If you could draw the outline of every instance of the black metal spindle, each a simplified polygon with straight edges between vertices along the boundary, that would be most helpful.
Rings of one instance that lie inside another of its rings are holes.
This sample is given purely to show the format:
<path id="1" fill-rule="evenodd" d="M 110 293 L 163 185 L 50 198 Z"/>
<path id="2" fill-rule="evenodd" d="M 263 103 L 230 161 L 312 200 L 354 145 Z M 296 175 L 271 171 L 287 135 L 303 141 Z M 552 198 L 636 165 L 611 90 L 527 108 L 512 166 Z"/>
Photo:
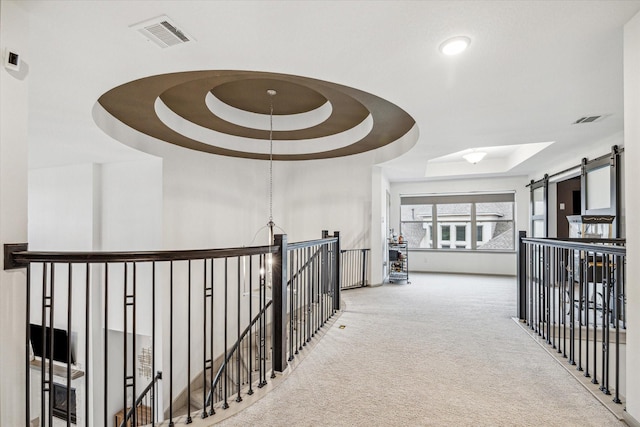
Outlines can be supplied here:
<path id="1" fill-rule="evenodd" d="M 620 298 L 621 298 L 619 310 L 620 311 L 616 311 L 616 315 L 622 319 L 622 328 L 626 330 L 626 305 L 623 299 L 624 299 L 626 294 L 625 290 L 626 284 L 626 280 L 624 280 L 626 269 L 626 259 L 619 256 L 618 262 L 618 266 L 616 269 L 616 276 L 618 276 L 616 280 L 617 285 L 620 289 Z"/>
<path id="2" fill-rule="evenodd" d="M 71 427 L 71 360 L 72 362 L 71 353 L 71 339 L 67 339 L 66 358 L 66 400 L 67 404 L 66 413 L 66 421 L 67 427 Z M 72 325 L 72 263 L 67 263 L 68 273 L 67 302 L 67 336 L 71 337 Z M 53 346 L 52 348 L 52 354 L 53 352 Z"/>
<path id="3" fill-rule="evenodd" d="M 126 414 L 127 404 L 126 392 L 127 390 L 127 371 L 128 373 L 127 356 L 128 349 L 127 342 L 128 316 L 127 315 L 127 290 L 128 283 L 127 280 L 127 264 L 125 261 L 124 266 L 123 289 L 122 300 L 123 298 L 123 350 L 123 374 L 122 391 L 123 407 Z"/>
<path id="4" fill-rule="evenodd" d="M 152 364 L 151 369 L 152 375 L 156 375 L 156 357 L 155 353 L 156 345 L 156 264 L 155 260 L 152 264 L 152 295 L 151 299 L 152 307 L 152 322 L 151 329 L 152 327 L 151 346 L 151 362 Z M 156 389 L 156 383 L 154 377 L 154 387 L 152 388 L 151 421 L 152 427 L 155 427 L 157 407 Z"/>
<path id="5" fill-rule="evenodd" d="M 535 330 L 540 337 L 540 306 L 542 303 L 542 296 L 540 292 L 540 245 L 535 245 L 535 254 L 534 277 L 535 281 L 536 293 L 536 312 L 535 316 L 536 322 Z"/>
<path id="6" fill-rule="evenodd" d="M 298 304 L 299 320 L 298 325 L 300 334 L 299 337 L 299 350 L 302 350 L 304 345 L 306 342 L 306 296 L 306 289 L 307 289 L 309 280 L 308 275 L 308 269 L 306 263 L 306 253 L 308 248 L 301 249 L 300 248 L 300 253 L 302 269 L 299 273 L 301 277 L 301 284 L 299 296 L 299 306 Z"/>
<path id="7" fill-rule="evenodd" d="M 320 330 L 322 318 L 321 303 L 322 296 L 321 291 L 321 282 L 320 271 L 319 267 L 318 256 L 320 249 L 319 247 L 314 253 L 313 264 L 313 271 L 315 284 L 314 289 L 314 301 L 316 313 L 316 317 L 314 325 L 315 327 L 315 332 L 318 332 Z"/>
<path id="8" fill-rule="evenodd" d="M 299 305 L 300 321 L 299 323 L 300 333 L 299 350 L 302 350 L 306 342 L 306 333 L 307 303 L 307 291 L 309 284 L 309 273 L 308 266 L 306 262 L 307 258 L 307 253 L 309 248 L 300 249 L 300 255 L 302 259 L 302 271 L 300 272 L 302 280 L 302 285 L 300 291 L 299 299 L 300 304 Z"/>
<path id="9" fill-rule="evenodd" d="M 549 326 L 551 333 L 551 344 L 553 349 L 556 349 L 556 335 L 555 308 L 556 304 L 555 291 L 555 278 L 552 269 L 556 260 L 554 256 L 555 252 L 554 248 L 548 248 L 549 260 L 547 269 L 548 273 L 549 305 Z"/>
<path id="10" fill-rule="evenodd" d="M 85 409 L 85 417 L 88 425 L 92 419 L 89 408 L 89 392 L 92 379 L 90 359 L 90 345 L 89 347 L 90 335 L 91 302 L 90 281 L 91 268 L 89 263 L 85 263 L 85 342 L 84 355 L 85 385 L 84 393 Z"/>
<path id="11" fill-rule="evenodd" d="M 236 402 L 242 402 L 241 391 L 241 352 L 242 346 L 240 345 L 241 337 L 241 290 L 241 267 L 240 262 L 241 258 L 239 256 L 237 259 L 237 327 L 237 342 L 239 346 L 236 351 L 236 360 L 237 366 L 236 370 L 237 380 L 237 393 Z"/>
<path id="12" fill-rule="evenodd" d="M 207 373 L 210 369 L 211 371 L 210 375 L 213 376 L 213 367 L 208 365 L 207 352 L 207 303 L 210 296 L 207 285 L 207 264 L 206 259 L 203 262 L 203 314 L 202 318 L 203 322 L 202 326 L 203 350 L 202 368 L 203 376 L 202 374 L 203 386 L 203 400 L 201 418 L 203 419 L 208 417 L 206 400 L 207 396 Z M 213 316 L 213 312 L 211 312 L 211 316 Z M 213 360 L 213 355 L 211 357 Z"/>
<path id="13" fill-rule="evenodd" d="M 260 380 L 258 385 L 259 389 L 266 385 L 266 323 L 264 315 L 259 318 L 259 338 L 260 342 L 259 351 L 259 363 L 260 361 L 259 376 Z M 266 279 L 265 256 L 263 253 L 259 258 L 260 270 L 259 296 L 260 302 L 260 308 L 262 309 L 266 304 Z"/>
<path id="14" fill-rule="evenodd" d="M 295 298 L 294 298 L 297 280 L 298 280 L 296 276 L 294 276 L 294 265 L 296 257 L 295 256 L 295 251 L 292 252 L 289 258 L 289 264 L 290 262 L 289 270 L 291 277 L 289 280 L 289 290 L 290 294 L 289 303 L 289 337 L 288 342 L 289 352 L 289 356 L 288 360 L 291 361 L 294 359 L 294 325 L 295 317 L 294 304 Z"/>
<path id="15" fill-rule="evenodd" d="M 575 320 L 576 312 L 575 301 L 575 297 L 576 261 L 576 253 L 574 249 L 570 249 L 570 254 L 571 270 L 572 272 L 570 280 L 570 308 L 569 312 L 570 318 L 570 340 L 569 363 L 572 365 L 576 365 L 575 358 Z"/>
<path id="16" fill-rule="evenodd" d="M 174 427 L 173 414 L 173 401 L 174 397 L 173 392 L 173 313 L 174 315 L 173 303 L 174 270 L 174 260 L 170 261 L 169 306 L 169 427 Z"/>
<path id="17" fill-rule="evenodd" d="M 590 298 L 594 299 L 593 305 L 595 305 L 595 282 L 593 284 L 593 296 L 590 296 L 589 278 L 590 268 L 589 260 L 590 252 L 585 252 L 585 286 L 584 301 L 585 323 L 585 372 L 584 376 L 588 378 L 591 377 L 589 370 L 589 362 L 590 358 L 589 349 L 590 323 Z M 594 270 L 591 273 L 591 280 L 595 281 Z M 593 262 L 595 263 L 595 258 Z"/>
<path id="18" fill-rule="evenodd" d="M 225 258 L 224 267 L 224 357 L 224 361 L 228 360 L 228 292 L 228 258 Z M 229 406 L 227 399 L 228 397 L 228 385 L 229 377 L 227 367 L 228 366 L 225 362 L 224 369 L 224 398 L 223 409 L 227 409 Z"/>
<path id="19" fill-rule="evenodd" d="M 127 397 L 127 388 L 131 387 L 133 379 L 136 375 L 128 375 L 129 369 L 127 357 L 129 353 L 128 346 L 128 308 L 132 306 L 131 297 L 129 293 L 128 267 L 128 263 L 124 262 L 124 279 L 123 302 L 124 321 L 123 330 L 123 348 L 124 346 L 123 357 L 123 406 L 126 415 L 128 406 Z M 131 406 L 134 410 L 132 416 L 132 425 L 136 426 L 136 413 L 134 401 L 136 396 L 132 396 L 132 402 Z M 133 345 L 132 354 L 135 358 L 135 345 Z"/>
<path id="20" fill-rule="evenodd" d="M 43 263 L 42 288 L 41 313 L 41 321 L 42 325 L 41 332 L 41 342 L 43 346 L 41 350 L 42 356 L 40 369 L 41 369 L 40 375 L 41 387 L 40 393 L 41 415 L 41 419 L 44 419 L 46 413 L 45 408 L 46 380 L 45 370 L 46 356 L 46 344 L 45 346 L 46 332 L 45 323 L 48 302 L 47 289 L 48 266 L 47 263 Z"/>
<path id="21" fill-rule="evenodd" d="M 214 364 L 215 359 L 214 346 L 215 329 L 214 304 L 215 300 L 214 287 L 215 280 L 214 275 L 215 272 L 214 267 L 214 261 L 215 260 L 211 259 L 210 264 L 210 291 L 211 295 L 210 302 L 210 346 L 211 368 L 211 381 L 213 381 L 214 369 L 215 365 Z M 215 410 L 214 406 L 215 400 L 215 391 L 212 383 L 210 388 L 212 396 L 209 412 L 209 416 L 215 414 Z"/>
<path id="22" fill-rule="evenodd" d="M 610 257 L 603 254 L 603 285 L 602 330 L 602 340 L 601 359 L 602 378 L 600 390 L 605 394 L 609 394 L 608 388 L 609 382 L 608 378 L 609 366 L 609 354 L 608 350 L 609 346 L 610 305 L 610 298 L 611 272 Z"/>
<path id="23" fill-rule="evenodd" d="M 615 325 L 616 350 L 615 373 L 615 395 L 613 401 L 616 403 L 622 403 L 619 397 L 620 387 L 620 319 L 617 313 L 620 313 L 620 309 L 622 297 L 621 292 L 620 294 L 621 286 L 617 280 L 614 285 L 616 298 L 615 299 L 616 308 Z M 620 261 L 618 269 L 624 267 L 624 263 L 623 265 Z"/>
<path id="24" fill-rule="evenodd" d="M 248 395 L 252 395 L 254 393 L 253 388 L 253 347 L 255 343 L 255 339 L 254 335 L 250 329 L 249 336 L 249 354 L 248 358 L 249 364 L 248 370 L 249 374 L 249 386 Z M 252 304 L 253 296 L 252 292 L 253 286 L 253 257 L 249 255 L 249 266 L 248 270 L 249 288 L 248 299 L 249 297 L 248 317 L 249 323 L 250 325 L 253 319 Z"/>
<path id="25" fill-rule="evenodd" d="M 50 270 L 51 275 L 50 280 L 50 290 L 49 299 L 50 303 L 49 312 L 49 327 L 48 332 L 49 336 L 50 348 L 47 362 L 49 366 L 48 377 L 48 400 L 49 398 L 48 411 L 49 425 L 53 426 L 53 408 L 54 400 L 53 389 L 54 385 L 53 376 L 54 367 L 53 360 L 53 349 L 55 348 L 54 333 L 53 334 L 55 323 L 54 317 L 55 301 L 55 264 L 52 262 Z"/>
<path id="26" fill-rule="evenodd" d="M 108 369 L 108 324 L 109 326 L 108 318 L 109 296 L 108 292 L 109 284 L 109 264 L 105 262 L 104 267 L 104 308 L 105 306 L 104 315 L 104 343 L 103 360 L 104 366 L 103 379 L 104 385 L 103 406 L 103 425 L 107 427 L 109 418 L 108 411 L 108 386 L 109 382 Z"/>
<path id="27" fill-rule="evenodd" d="M 315 282 L 314 283 L 313 268 L 313 260 L 312 255 L 313 251 L 316 247 L 308 248 L 307 260 L 308 278 L 308 285 L 306 289 L 306 302 L 307 306 L 306 311 L 307 315 L 306 328 L 306 343 L 311 342 L 312 332 L 313 310 L 313 290 Z"/>
<path id="28" fill-rule="evenodd" d="M 296 295 L 296 325 L 295 323 L 296 331 L 296 337 L 295 354 L 297 355 L 302 348 L 302 326 L 301 328 L 302 302 L 301 304 L 304 284 L 304 275 L 300 273 L 303 264 L 302 255 L 301 256 L 302 248 L 297 250 L 298 267 L 296 271 L 298 272 L 298 283 Z"/>
<path id="29" fill-rule="evenodd" d="M 598 384 L 597 375 L 597 338 L 598 322 L 597 318 L 598 302 L 597 295 L 598 297 L 598 291 L 597 287 L 598 283 L 598 275 L 603 276 L 601 257 L 599 253 L 595 252 L 593 254 L 593 272 L 592 276 L 593 280 L 593 355 L 592 382 L 594 384 Z"/>
<path id="30" fill-rule="evenodd" d="M 582 364 L 582 338 L 583 320 L 585 305 L 585 298 L 586 298 L 584 290 L 585 284 L 587 277 L 585 262 L 586 253 L 581 250 L 579 256 L 580 254 L 580 260 L 579 262 L 582 267 L 580 270 L 579 295 L 579 299 L 578 304 L 579 308 L 578 312 L 579 318 L 578 326 L 579 324 L 578 333 L 578 360 L 577 371 L 583 371 Z"/>
<path id="31" fill-rule="evenodd" d="M 533 272 L 535 299 L 535 316 L 534 314 L 535 324 L 534 329 L 540 336 L 540 306 L 542 303 L 542 296 L 540 292 L 540 278 L 539 274 L 540 268 L 540 259 L 539 255 L 540 249 L 539 245 L 535 245 L 533 249 L 534 249 L 534 259 Z"/>
<path id="32" fill-rule="evenodd" d="M 318 279 L 319 305 L 319 311 L 320 315 L 319 324 L 319 328 L 323 328 L 325 316 L 326 310 L 326 294 L 324 288 L 324 280 L 322 266 L 322 259 L 321 257 L 322 253 L 320 249 L 316 255 L 316 266 Z"/>
<path id="33" fill-rule="evenodd" d="M 136 359 L 137 339 L 137 266 L 137 262 L 133 262 L 133 284 L 132 282 L 133 292 L 130 297 L 132 308 L 132 342 L 131 363 L 132 367 L 131 370 L 132 374 L 131 376 L 132 380 L 131 384 L 132 392 L 132 405 L 133 411 L 132 426 L 138 426 L 138 413 L 136 405 L 137 391 Z"/>
<path id="34" fill-rule="evenodd" d="M 552 290 L 551 263 L 551 248 L 547 247 L 544 252 L 545 256 L 545 265 L 544 278 L 546 297 L 545 319 L 546 339 L 549 345 L 553 346 L 552 337 L 552 330 L 553 326 L 552 321 Z"/>
<path id="35" fill-rule="evenodd" d="M 529 310 L 528 323 L 531 329 L 534 330 L 535 318 L 535 302 L 536 298 L 535 289 L 535 269 L 534 265 L 535 253 L 535 245 L 527 245 L 527 250 L 529 262 L 528 263 L 529 296 Z"/>
<path id="36" fill-rule="evenodd" d="M 334 310 L 332 315 L 341 309 L 340 280 L 340 259 L 339 255 L 341 247 L 340 246 L 340 231 L 334 231 L 333 236 L 336 239 L 333 244 L 329 245 L 332 247 L 332 267 L 334 270 L 332 277 L 334 284 Z M 407 280 L 408 282 L 408 275 Z"/>
<path id="37" fill-rule="evenodd" d="M 562 350 L 563 358 L 567 358 L 567 354 L 566 350 L 567 344 L 567 292 L 568 288 L 567 259 L 567 252 L 564 248 L 561 251 L 561 279 L 560 277 L 562 287 L 561 291 L 561 301 L 560 303 L 562 308 L 561 312 L 562 324 Z"/>
<path id="38" fill-rule="evenodd" d="M 25 425 L 31 422 L 31 406 L 30 402 L 31 398 L 31 389 L 30 385 L 31 381 L 31 359 L 30 355 L 31 347 L 31 328 L 30 324 L 31 314 L 31 285 L 32 264 L 28 264 L 26 270 L 26 288 L 25 292 L 26 296 L 25 315 L 25 370 L 26 377 L 25 388 Z"/>
<path id="39" fill-rule="evenodd" d="M 185 423 L 189 425 L 192 421 L 191 412 L 191 317 L 192 319 L 191 307 L 192 274 L 192 267 L 191 260 L 188 260 L 187 266 L 188 268 L 187 295 L 187 387 L 187 415 Z"/>
<path id="40" fill-rule="evenodd" d="M 550 271 L 550 255 L 549 257 L 550 247 L 545 247 L 543 251 L 543 262 L 544 266 L 543 277 L 543 281 L 545 296 L 544 322 L 545 328 L 545 336 L 547 344 L 551 344 L 551 294 Z"/>

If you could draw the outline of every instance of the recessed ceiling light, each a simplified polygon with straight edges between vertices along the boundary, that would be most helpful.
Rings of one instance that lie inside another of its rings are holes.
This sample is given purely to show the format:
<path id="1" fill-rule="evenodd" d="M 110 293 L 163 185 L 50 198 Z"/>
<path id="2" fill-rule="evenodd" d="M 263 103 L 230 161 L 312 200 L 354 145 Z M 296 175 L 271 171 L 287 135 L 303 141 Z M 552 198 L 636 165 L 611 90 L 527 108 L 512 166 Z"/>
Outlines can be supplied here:
<path id="1" fill-rule="evenodd" d="M 448 39 L 440 45 L 440 50 L 443 54 L 448 55 L 455 55 L 460 53 L 467 49 L 471 41 L 469 37 L 463 36 L 459 36 Z"/>

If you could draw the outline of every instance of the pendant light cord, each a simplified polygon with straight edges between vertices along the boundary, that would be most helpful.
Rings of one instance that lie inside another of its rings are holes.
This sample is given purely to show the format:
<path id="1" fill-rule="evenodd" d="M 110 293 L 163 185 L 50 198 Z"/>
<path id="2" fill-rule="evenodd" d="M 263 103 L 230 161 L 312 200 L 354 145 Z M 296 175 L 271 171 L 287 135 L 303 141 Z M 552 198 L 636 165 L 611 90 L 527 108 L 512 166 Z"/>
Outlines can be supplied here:
<path id="1" fill-rule="evenodd" d="M 270 187 L 269 192 L 269 225 L 272 226 L 273 224 L 273 95 L 275 95 L 275 91 L 268 91 L 270 98 L 270 131 L 269 135 L 270 145 L 269 170 L 269 183 Z"/>

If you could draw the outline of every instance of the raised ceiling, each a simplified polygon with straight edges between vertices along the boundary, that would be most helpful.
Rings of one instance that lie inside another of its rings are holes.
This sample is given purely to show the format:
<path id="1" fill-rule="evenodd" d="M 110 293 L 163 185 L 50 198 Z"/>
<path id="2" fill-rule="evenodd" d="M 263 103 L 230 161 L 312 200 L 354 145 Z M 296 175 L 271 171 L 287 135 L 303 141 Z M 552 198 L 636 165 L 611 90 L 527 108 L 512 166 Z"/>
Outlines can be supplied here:
<path id="1" fill-rule="evenodd" d="M 97 126 L 91 112 L 98 99 L 115 87 L 152 76 L 207 70 L 244 70 L 296 76 L 333 83 L 387 100 L 414 118 L 420 137 L 411 151 L 382 165 L 390 179 L 425 179 L 429 161 L 471 148 L 508 146 L 555 141 L 550 146 L 505 172 L 493 172 L 498 176 L 525 175 L 546 170 L 562 158 L 577 164 L 581 153 L 596 150 L 608 153 L 611 144 L 622 142 L 623 116 L 623 25 L 640 10 L 640 1 L 339 1 L 93 1 L 23 0 L 15 2 L 30 18 L 28 49 L 22 53 L 29 83 L 29 138 L 31 167 L 46 167 L 69 163 L 121 161 L 145 156 L 115 141 Z M 164 49 L 144 39 L 131 25 L 165 14 L 192 37 L 193 41 Z M 461 56 L 445 57 L 437 48 L 445 40 L 458 34 L 470 37 L 472 46 Z M 317 104 L 323 101 L 313 95 L 294 110 L 313 109 L 304 120 L 322 120 L 329 110 Z M 213 96 L 244 111 L 247 99 L 228 100 L 236 90 L 231 86 Z M 574 126 L 578 118 L 606 114 L 606 119 Z M 265 105 L 254 112 L 263 116 Z M 451 167 L 450 177 L 459 177 Z"/>
<path id="2" fill-rule="evenodd" d="M 271 148 L 267 143 L 274 142 L 273 160 L 300 160 L 323 159 L 352 155 L 376 149 L 395 142 L 407 134 L 416 123 L 406 112 L 389 102 L 365 92 L 332 83 L 291 75 L 247 71 L 213 70 L 165 74 L 139 79 L 114 88 L 100 97 L 98 102 L 114 119 L 156 139 L 206 153 L 265 160 L 271 157 Z M 283 130 L 278 127 L 271 131 L 271 111 L 282 123 L 291 116 L 297 116 L 318 110 L 328 104 L 329 113 L 323 120 Z M 244 112 L 255 114 L 255 123 L 238 123 L 232 118 L 224 118 L 214 110 L 218 104 Z M 107 133 L 113 126 L 102 126 Z"/>

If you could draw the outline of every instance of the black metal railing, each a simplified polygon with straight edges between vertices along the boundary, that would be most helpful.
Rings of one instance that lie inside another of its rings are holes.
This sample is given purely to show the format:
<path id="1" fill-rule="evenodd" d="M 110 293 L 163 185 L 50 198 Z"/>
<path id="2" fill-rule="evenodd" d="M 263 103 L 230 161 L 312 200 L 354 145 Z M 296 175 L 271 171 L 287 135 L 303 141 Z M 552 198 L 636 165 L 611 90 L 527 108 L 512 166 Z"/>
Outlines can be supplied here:
<path id="1" fill-rule="evenodd" d="M 341 250 L 341 290 L 369 286 L 369 265 L 370 249 L 350 249 L 346 250 Z"/>
<path id="2" fill-rule="evenodd" d="M 254 318 L 246 329 L 240 334 L 239 338 L 231 348 L 226 351 L 214 378 L 210 383 L 203 384 L 204 390 L 209 390 L 204 396 L 202 418 L 215 414 L 215 407 L 217 403 L 222 402 L 222 409 L 229 408 L 228 401 L 229 395 L 237 393 L 236 402 L 242 402 L 241 394 L 244 388 L 249 387 L 245 394 L 250 395 L 254 393 L 253 384 L 257 382 L 257 387 L 260 388 L 267 384 L 267 365 L 270 352 L 270 344 L 266 341 L 270 337 L 266 330 L 266 325 L 269 317 L 267 311 L 273 302 L 269 300 L 264 307 Z"/>
<path id="3" fill-rule="evenodd" d="M 619 404 L 624 393 L 621 376 L 624 372 L 624 334 L 626 327 L 626 301 L 625 297 L 626 255 L 625 241 L 621 239 L 567 239 L 563 240 L 526 238 L 521 231 L 519 242 L 518 293 L 518 316 L 564 358 L 599 387 L 604 394 L 614 394 L 613 401 Z"/>
<path id="4" fill-rule="evenodd" d="M 129 409 L 120 425 L 125 426 L 132 424 L 135 425 L 147 425 L 152 424 L 154 420 L 152 412 L 148 409 L 156 407 L 155 406 L 154 402 L 158 395 L 158 388 L 159 382 L 162 378 L 162 372 L 157 372 L 156 376 L 152 380 L 136 399 L 133 407 Z"/>
<path id="5" fill-rule="evenodd" d="M 325 232 L 322 240 L 297 243 L 288 245 L 287 261 L 288 268 L 282 274 L 289 286 L 289 299 L 288 318 L 284 324 L 287 328 L 289 361 L 293 360 L 312 338 L 315 334 L 339 308 L 339 276 L 340 260 L 338 255 L 340 251 L 338 238 L 329 238 Z"/>
<path id="6" fill-rule="evenodd" d="M 27 267 L 26 348 L 26 424 L 37 417 L 41 426 L 53 426 L 55 416 L 70 425 L 115 425 L 128 426 L 152 425 L 165 420 L 171 425 L 178 419 L 189 423 L 193 414 L 206 417 L 227 406 L 230 396 L 240 402 L 243 393 L 249 394 L 266 383 L 268 375 L 285 370 L 290 355 L 287 349 L 299 346 L 339 308 L 339 237 L 323 232 L 323 239 L 287 245 L 286 235 L 276 235 L 274 245 L 244 248 L 181 251 L 52 253 L 25 251 L 23 244 L 5 249 L 12 268 Z M 39 380 L 39 388 L 31 390 L 32 377 Z"/>

